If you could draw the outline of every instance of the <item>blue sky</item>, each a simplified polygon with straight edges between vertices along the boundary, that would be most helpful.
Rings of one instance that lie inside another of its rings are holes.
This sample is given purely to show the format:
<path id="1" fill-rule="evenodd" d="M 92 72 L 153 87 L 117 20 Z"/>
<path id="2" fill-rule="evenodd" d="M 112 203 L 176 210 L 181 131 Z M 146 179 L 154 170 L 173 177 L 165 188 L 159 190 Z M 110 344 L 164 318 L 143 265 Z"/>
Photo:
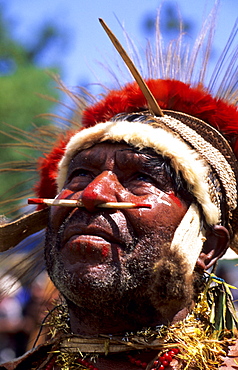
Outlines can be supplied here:
<path id="1" fill-rule="evenodd" d="M 145 34 L 142 29 L 142 21 L 146 15 L 155 13 L 162 1 L 158 0 L 64 0 L 0 0 L 0 4 L 4 5 L 7 17 L 12 20 L 12 33 L 24 43 L 33 41 L 38 29 L 46 21 L 54 22 L 64 31 L 65 29 L 69 42 L 67 48 L 62 51 L 52 49 L 50 54 L 46 55 L 43 61 L 48 66 L 53 60 L 62 66 L 62 78 L 67 86 L 74 86 L 86 82 L 93 82 L 99 74 L 104 83 L 108 76 L 104 76 L 102 69 L 96 62 L 113 55 L 114 51 L 112 45 L 98 22 L 99 17 L 103 18 L 125 46 L 123 34 L 117 19 L 124 25 L 128 33 L 138 46 L 145 44 Z M 218 54 L 224 45 L 238 14 L 238 0 L 221 0 L 218 21 L 218 26 L 215 41 L 214 51 Z M 163 0 L 163 3 L 171 2 L 179 8 L 183 19 L 188 19 L 194 23 L 195 33 L 199 31 L 202 22 L 214 4 L 214 0 L 180 0 L 174 1 Z M 194 34 L 189 36 L 193 38 Z"/>

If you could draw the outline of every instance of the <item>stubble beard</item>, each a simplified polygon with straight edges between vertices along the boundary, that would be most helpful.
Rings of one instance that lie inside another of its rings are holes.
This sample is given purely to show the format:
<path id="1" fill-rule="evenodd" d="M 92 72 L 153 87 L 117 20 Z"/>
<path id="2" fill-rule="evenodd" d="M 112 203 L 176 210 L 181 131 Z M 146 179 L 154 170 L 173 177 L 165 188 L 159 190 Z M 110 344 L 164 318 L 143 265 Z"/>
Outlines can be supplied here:
<path id="1" fill-rule="evenodd" d="M 151 270 L 151 264 L 148 260 L 148 258 L 143 261 L 137 261 L 131 258 L 123 265 L 115 264 L 111 261 L 106 263 L 96 272 L 86 271 L 81 277 L 75 273 L 68 270 L 65 266 L 62 255 L 60 252 L 63 227 L 63 224 L 56 238 L 49 227 L 46 233 L 45 248 L 45 255 L 46 265 L 50 278 L 63 296 L 72 302 L 77 306 L 85 309 L 99 311 L 104 314 L 116 312 L 120 310 L 127 310 L 129 301 L 135 301 L 139 299 L 148 285 L 149 275 L 148 271 Z M 128 248 L 130 250 L 131 244 Z"/>
<path id="2" fill-rule="evenodd" d="M 187 273 L 187 267 L 183 259 L 178 252 L 170 252 L 170 242 L 164 241 L 167 247 L 163 246 L 166 253 L 162 253 L 157 264 L 150 257 L 154 250 L 147 240 L 144 240 L 146 254 L 140 260 L 130 259 L 122 266 L 117 266 L 110 263 L 104 266 L 103 273 L 98 274 L 88 272 L 80 278 L 77 274 L 71 272 L 66 268 L 60 251 L 61 245 L 61 238 L 63 231 L 63 225 L 56 238 L 49 227 L 46 234 L 46 241 L 45 256 L 47 269 L 52 281 L 66 300 L 83 309 L 98 312 L 102 315 L 113 316 L 113 314 L 138 316 L 143 313 L 155 310 L 161 314 L 161 316 L 166 317 L 168 308 L 171 304 L 176 309 L 190 305 L 193 295 L 193 280 Z"/>

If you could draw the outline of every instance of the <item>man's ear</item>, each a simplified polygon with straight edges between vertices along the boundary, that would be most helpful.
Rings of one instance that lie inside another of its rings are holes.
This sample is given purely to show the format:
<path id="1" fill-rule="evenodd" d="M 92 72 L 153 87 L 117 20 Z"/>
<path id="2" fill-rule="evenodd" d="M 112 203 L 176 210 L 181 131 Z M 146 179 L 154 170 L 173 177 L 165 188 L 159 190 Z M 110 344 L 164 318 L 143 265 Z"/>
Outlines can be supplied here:
<path id="1" fill-rule="evenodd" d="M 206 236 L 206 240 L 203 246 L 202 252 L 200 254 L 196 265 L 203 270 L 207 270 L 208 269 L 215 264 L 216 261 L 224 255 L 229 245 L 230 237 L 229 231 L 223 226 L 215 225 L 207 230 Z"/>

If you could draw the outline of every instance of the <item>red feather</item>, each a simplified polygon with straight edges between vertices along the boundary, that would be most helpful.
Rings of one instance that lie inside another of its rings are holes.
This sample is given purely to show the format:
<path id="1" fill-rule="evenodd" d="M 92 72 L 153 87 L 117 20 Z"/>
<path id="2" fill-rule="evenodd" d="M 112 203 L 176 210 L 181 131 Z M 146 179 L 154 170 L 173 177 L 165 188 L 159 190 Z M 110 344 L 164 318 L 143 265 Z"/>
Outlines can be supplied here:
<path id="1" fill-rule="evenodd" d="M 174 80 L 148 80 L 147 84 L 161 108 L 185 113 L 203 120 L 219 130 L 224 135 L 229 139 L 232 134 L 236 140 L 238 132 L 238 111 L 235 107 L 213 97 L 201 86 L 195 88 L 187 84 Z M 147 103 L 139 87 L 136 83 L 129 83 L 121 90 L 113 90 L 101 101 L 93 106 L 86 109 L 83 115 L 83 124 L 86 128 L 92 126 L 99 122 L 105 122 L 117 114 L 123 112 L 128 113 L 141 111 L 148 108 Z M 235 155 L 238 155 L 237 150 Z"/>
<path id="2" fill-rule="evenodd" d="M 38 162 L 38 171 L 40 174 L 40 178 L 39 182 L 35 185 L 34 189 L 35 193 L 40 198 L 50 198 L 50 199 L 55 197 L 57 193 L 57 186 L 56 181 L 58 170 L 58 164 L 64 154 L 66 146 L 70 138 L 75 132 L 71 132 L 66 135 L 62 135 L 57 142 L 50 153 L 44 155 L 44 157 L 41 157 Z M 45 208 L 47 206 L 39 205 L 38 208 L 39 209 Z"/>

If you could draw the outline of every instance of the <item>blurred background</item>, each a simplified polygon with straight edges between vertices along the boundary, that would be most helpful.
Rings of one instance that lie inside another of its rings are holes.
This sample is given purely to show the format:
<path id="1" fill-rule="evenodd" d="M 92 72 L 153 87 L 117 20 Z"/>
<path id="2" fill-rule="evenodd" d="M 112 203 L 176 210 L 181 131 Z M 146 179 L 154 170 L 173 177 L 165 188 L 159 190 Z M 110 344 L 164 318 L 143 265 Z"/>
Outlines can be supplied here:
<path id="1" fill-rule="evenodd" d="M 29 172 L 16 171 L 13 176 L 6 172 L 4 163 L 37 157 L 37 153 L 29 150 L 23 152 L 19 147 L 10 146 L 5 143 L 14 142 L 15 131 L 10 125 L 16 126 L 20 137 L 24 129 L 32 132 L 32 126 L 46 124 L 38 115 L 45 113 L 52 113 L 60 114 L 62 109 L 56 101 L 64 99 L 59 90 L 55 89 L 56 84 L 50 74 L 54 73 L 59 74 L 65 85 L 73 90 L 78 86 L 86 87 L 93 94 L 100 94 L 102 84 L 112 87 L 111 76 L 107 66 L 118 60 L 117 54 L 99 23 L 97 18 L 102 17 L 127 49 L 124 31 L 131 37 L 138 52 L 144 50 L 148 39 L 153 40 L 155 32 L 155 19 L 159 9 L 161 14 L 161 32 L 166 43 L 178 36 L 181 19 L 187 42 L 192 44 L 214 4 L 214 0 L 163 0 L 119 0 L 0 0 L 0 146 L 0 213 L 10 218 L 8 211 L 9 201 L 18 192 L 20 199 L 24 199 L 25 180 L 33 184 L 34 176 L 29 176 Z M 43 272 L 37 279 L 32 281 L 32 286 L 25 288 L 24 282 L 0 302 L 0 362 L 6 361 L 24 352 L 33 342 L 34 334 L 42 317 L 43 307 L 45 311 L 43 295 L 48 282 Z M 213 66 L 224 47 L 237 17 L 238 11 L 238 0 L 220 0 L 217 27 L 211 57 L 211 65 Z M 237 262 L 234 254 L 229 253 L 219 266 L 219 274 L 238 287 Z M 51 96 L 53 99 L 42 99 L 42 96 Z M 0 268 L 8 269 L 5 262 Z M 234 300 L 238 299 L 234 289 Z"/>
<path id="2" fill-rule="evenodd" d="M 99 16 L 104 19 L 121 41 L 123 41 L 122 24 L 139 49 L 144 47 L 147 39 L 153 37 L 154 29 L 154 23 L 157 12 L 161 7 L 161 30 L 166 40 L 174 38 L 178 32 L 179 16 L 183 22 L 183 28 L 192 42 L 215 2 L 214 0 L 150 0 L 144 1 L 122 0 L 118 1 L 102 0 L 15 0 L 1 0 L 1 39 L 6 41 L 6 37 L 27 52 L 29 61 L 39 67 L 55 67 L 60 69 L 61 75 L 66 85 L 71 86 L 94 83 L 100 74 L 100 81 L 108 82 L 108 76 L 102 75 L 102 69 L 97 61 L 101 63 L 113 54 L 113 48 L 98 21 Z M 222 50 L 238 14 L 238 0 L 221 0 L 219 10 L 217 27 L 214 46 L 214 57 Z"/>

